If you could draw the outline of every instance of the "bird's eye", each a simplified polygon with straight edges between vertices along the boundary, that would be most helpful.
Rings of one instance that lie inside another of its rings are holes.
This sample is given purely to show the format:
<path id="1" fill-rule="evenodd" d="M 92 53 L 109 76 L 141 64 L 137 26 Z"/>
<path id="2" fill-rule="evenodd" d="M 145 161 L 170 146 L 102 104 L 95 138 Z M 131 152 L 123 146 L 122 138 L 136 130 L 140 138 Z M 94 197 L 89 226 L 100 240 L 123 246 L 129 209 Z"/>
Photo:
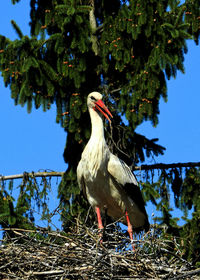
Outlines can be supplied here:
<path id="1" fill-rule="evenodd" d="M 91 95 L 91 99 L 94 101 L 96 101 L 96 98 L 92 96 Z"/>

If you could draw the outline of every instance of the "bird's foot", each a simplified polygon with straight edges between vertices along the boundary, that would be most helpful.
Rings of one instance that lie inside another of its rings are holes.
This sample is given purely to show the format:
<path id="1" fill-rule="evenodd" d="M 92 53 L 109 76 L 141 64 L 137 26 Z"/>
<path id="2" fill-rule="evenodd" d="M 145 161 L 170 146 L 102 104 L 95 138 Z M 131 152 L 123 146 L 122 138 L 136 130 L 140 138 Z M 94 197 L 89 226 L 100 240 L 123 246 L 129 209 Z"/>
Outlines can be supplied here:
<path id="1" fill-rule="evenodd" d="M 99 239 L 99 243 L 102 244 L 103 242 L 104 228 L 99 228 L 98 231 Z"/>

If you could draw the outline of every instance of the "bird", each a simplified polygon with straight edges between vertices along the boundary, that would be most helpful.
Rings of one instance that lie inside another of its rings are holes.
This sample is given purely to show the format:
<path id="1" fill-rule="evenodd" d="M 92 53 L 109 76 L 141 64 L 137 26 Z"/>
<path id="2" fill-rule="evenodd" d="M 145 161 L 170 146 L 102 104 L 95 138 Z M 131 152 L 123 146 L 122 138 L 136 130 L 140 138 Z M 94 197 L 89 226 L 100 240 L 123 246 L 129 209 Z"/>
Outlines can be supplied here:
<path id="1" fill-rule="evenodd" d="M 104 228 L 101 215 L 104 212 L 114 220 L 119 220 L 128 226 L 127 230 L 129 234 L 133 249 L 134 251 L 133 238 L 133 231 L 138 232 L 143 230 L 148 231 L 149 229 L 149 225 L 148 216 L 145 209 L 145 204 L 135 176 L 127 164 L 122 160 L 112 153 L 110 151 L 104 136 L 104 127 L 103 116 L 110 122 L 113 117 L 111 113 L 102 100 L 103 96 L 100 92 L 94 91 L 87 96 L 87 104 L 91 121 L 91 133 L 90 138 L 83 151 L 77 167 L 77 179 L 79 187 L 86 196 L 90 204 L 96 212 L 99 230 L 102 242 L 102 232 Z"/>

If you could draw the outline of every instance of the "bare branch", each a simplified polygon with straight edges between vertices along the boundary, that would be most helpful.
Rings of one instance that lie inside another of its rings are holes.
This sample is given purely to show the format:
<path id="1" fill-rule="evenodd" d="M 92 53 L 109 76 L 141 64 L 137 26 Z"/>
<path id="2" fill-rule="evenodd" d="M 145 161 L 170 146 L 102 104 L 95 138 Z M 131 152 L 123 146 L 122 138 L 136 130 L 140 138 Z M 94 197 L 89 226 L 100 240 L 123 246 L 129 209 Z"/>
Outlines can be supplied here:
<path id="1" fill-rule="evenodd" d="M 168 164 L 160 163 L 149 165 L 145 165 L 137 166 L 133 167 L 133 171 L 148 170 L 163 169 L 178 168 L 189 167 L 187 168 L 196 167 L 200 167 L 200 162 L 187 162 L 185 163 L 174 163 Z M 35 172 L 37 173 L 31 172 L 29 173 L 25 172 L 22 174 L 8 175 L 6 176 L 0 175 L 0 181 L 4 181 L 8 180 L 24 178 L 24 176 L 31 177 L 29 178 L 40 177 L 61 177 L 63 176 L 65 172 L 56 172 L 54 171 L 48 172 L 44 171 L 46 172 Z"/>
<path id="2" fill-rule="evenodd" d="M 190 167 L 200 167 L 200 162 L 188 162 L 186 163 L 179 163 L 165 164 L 161 163 L 150 165 L 145 165 L 137 166 L 133 167 L 133 170 L 146 170 L 163 169 L 175 168 Z"/>
<path id="3" fill-rule="evenodd" d="M 195 269 L 197 270 L 189 271 L 188 271 L 181 275 L 173 277 L 174 278 L 170 278 L 171 280 L 182 279 L 186 277 L 190 276 L 190 277 L 194 275 L 200 274 L 200 269 Z"/>
<path id="4" fill-rule="evenodd" d="M 52 270 L 50 271 L 46 271 L 38 272 L 34 272 L 28 273 L 32 276 L 33 275 L 37 276 L 48 275 L 62 274 L 66 271 L 62 270 Z"/>
<path id="5" fill-rule="evenodd" d="M 24 172 L 23 174 L 10 175 L 4 176 L 1 175 L 0 177 L 0 181 L 2 181 L 16 179 L 24 178 L 24 176 L 35 178 L 33 177 L 62 177 L 65 172 L 57 172 L 53 171 L 51 172 L 39 172 L 33 173 L 35 172 L 28 173 Z"/>

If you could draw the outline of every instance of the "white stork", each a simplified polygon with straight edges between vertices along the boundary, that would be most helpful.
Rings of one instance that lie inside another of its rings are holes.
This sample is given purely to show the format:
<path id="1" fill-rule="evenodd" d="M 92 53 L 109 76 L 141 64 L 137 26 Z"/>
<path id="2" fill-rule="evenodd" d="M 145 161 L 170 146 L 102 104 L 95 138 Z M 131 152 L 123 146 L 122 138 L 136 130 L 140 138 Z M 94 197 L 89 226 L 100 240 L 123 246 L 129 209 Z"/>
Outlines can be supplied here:
<path id="1" fill-rule="evenodd" d="M 90 138 L 83 152 L 77 168 L 77 178 L 79 186 L 85 193 L 89 202 L 96 212 L 97 216 L 99 229 L 102 230 L 103 226 L 101 216 L 101 212 L 106 210 L 107 214 L 115 220 L 121 219 L 121 222 L 128 225 L 128 230 L 131 241 L 133 240 L 133 230 L 137 232 L 143 230 L 149 230 L 149 224 L 147 214 L 144 205 L 144 201 L 135 177 L 128 166 L 120 159 L 110 152 L 104 137 L 104 129 L 103 125 L 102 114 L 109 120 L 112 115 L 102 100 L 102 95 L 97 92 L 91 92 L 87 98 L 87 104 L 91 120 L 92 130 Z"/>

